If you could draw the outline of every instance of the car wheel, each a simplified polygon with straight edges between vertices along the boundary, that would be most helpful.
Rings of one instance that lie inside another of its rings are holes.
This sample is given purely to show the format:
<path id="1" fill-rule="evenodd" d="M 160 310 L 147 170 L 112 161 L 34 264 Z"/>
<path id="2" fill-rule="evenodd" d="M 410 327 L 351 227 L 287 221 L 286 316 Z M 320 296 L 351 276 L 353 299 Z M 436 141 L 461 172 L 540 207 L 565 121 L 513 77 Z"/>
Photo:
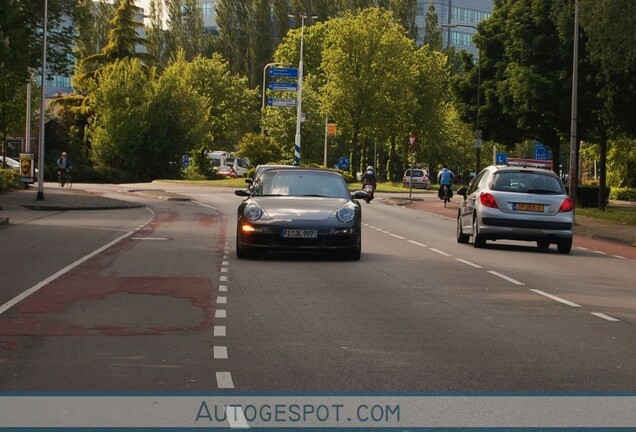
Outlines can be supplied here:
<path id="1" fill-rule="evenodd" d="M 539 250 L 544 251 L 548 250 L 550 246 L 550 242 L 547 240 L 538 240 L 537 242 L 537 246 Z"/>
<path id="2" fill-rule="evenodd" d="M 482 248 L 484 247 L 486 242 L 485 238 L 481 235 L 479 233 L 478 226 L 477 217 L 476 215 L 473 219 L 473 231 L 472 235 L 473 239 L 473 246 L 476 248 Z"/>
<path id="3" fill-rule="evenodd" d="M 572 246 L 572 238 L 571 238 L 563 240 L 559 240 L 557 243 L 557 248 L 558 252 L 562 254 L 566 254 L 570 253 Z"/>
<path id="4" fill-rule="evenodd" d="M 460 214 L 458 211 L 457 222 L 457 242 L 460 243 L 465 244 L 469 242 L 470 237 L 466 234 L 463 233 L 463 230 L 461 224 Z"/>

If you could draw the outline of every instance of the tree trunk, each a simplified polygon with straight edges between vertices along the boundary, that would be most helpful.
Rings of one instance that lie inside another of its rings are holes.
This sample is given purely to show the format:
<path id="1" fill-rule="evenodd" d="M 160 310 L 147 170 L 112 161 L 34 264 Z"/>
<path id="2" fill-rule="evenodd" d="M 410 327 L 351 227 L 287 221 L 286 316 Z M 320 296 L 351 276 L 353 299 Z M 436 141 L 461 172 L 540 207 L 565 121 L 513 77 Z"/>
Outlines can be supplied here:
<path id="1" fill-rule="evenodd" d="M 599 180 L 598 209 L 602 211 L 606 210 L 607 195 L 606 184 L 606 175 L 607 153 L 607 132 L 606 127 L 602 126 L 599 137 L 600 153 Z"/>

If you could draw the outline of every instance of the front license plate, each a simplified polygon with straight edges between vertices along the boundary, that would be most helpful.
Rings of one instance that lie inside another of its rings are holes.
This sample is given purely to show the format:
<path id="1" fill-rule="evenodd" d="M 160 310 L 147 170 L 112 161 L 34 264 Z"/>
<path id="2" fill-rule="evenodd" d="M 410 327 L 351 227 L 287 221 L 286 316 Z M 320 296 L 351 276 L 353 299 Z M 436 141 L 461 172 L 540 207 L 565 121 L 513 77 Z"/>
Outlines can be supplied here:
<path id="1" fill-rule="evenodd" d="M 514 203 L 513 206 L 513 210 L 518 211 L 539 212 L 543 212 L 544 210 L 544 205 L 542 204 L 536 204 L 518 203 Z"/>
<path id="2" fill-rule="evenodd" d="M 282 237 L 287 238 L 317 238 L 317 230 L 299 229 L 282 229 Z"/>

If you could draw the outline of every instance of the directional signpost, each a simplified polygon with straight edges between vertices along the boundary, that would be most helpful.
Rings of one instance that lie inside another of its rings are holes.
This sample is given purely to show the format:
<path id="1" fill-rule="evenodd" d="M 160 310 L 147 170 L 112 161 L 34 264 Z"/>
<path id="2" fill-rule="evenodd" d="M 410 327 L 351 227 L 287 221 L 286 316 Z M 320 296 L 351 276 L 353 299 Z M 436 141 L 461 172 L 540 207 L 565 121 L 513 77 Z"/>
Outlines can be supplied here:
<path id="1" fill-rule="evenodd" d="M 293 98 L 268 98 L 268 105 L 274 107 L 296 107 L 296 105 L 297 99 Z"/>
<path id="2" fill-rule="evenodd" d="M 269 73 L 270 77 L 279 78 L 297 78 L 298 76 L 298 68 L 270 68 Z"/>
<path id="3" fill-rule="evenodd" d="M 274 91 L 289 91 L 293 92 L 297 91 L 298 87 L 298 84 L 293 82 L 270 82 L 268 85 L 269 90 Z"/>

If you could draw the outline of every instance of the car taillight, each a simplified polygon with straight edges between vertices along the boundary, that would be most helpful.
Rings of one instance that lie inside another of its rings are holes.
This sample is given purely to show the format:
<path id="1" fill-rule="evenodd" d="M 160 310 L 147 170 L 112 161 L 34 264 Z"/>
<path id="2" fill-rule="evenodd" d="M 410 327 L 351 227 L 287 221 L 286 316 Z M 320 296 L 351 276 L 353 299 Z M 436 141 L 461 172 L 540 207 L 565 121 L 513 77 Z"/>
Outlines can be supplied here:
<path id="1" fill-rule="evenodd" d="M 484 193 L 480 195 L 480 201 L 483 206 L 498 209 L 498 206 L 494 197 L 489 193 Z"/>
<path id="2" fill-rule="evenodd" d="M 574 205 L 571 199 L 568 196 L 562 203 L 560 207 L 558 212 L 570 212 L 574 210 Z"/>

